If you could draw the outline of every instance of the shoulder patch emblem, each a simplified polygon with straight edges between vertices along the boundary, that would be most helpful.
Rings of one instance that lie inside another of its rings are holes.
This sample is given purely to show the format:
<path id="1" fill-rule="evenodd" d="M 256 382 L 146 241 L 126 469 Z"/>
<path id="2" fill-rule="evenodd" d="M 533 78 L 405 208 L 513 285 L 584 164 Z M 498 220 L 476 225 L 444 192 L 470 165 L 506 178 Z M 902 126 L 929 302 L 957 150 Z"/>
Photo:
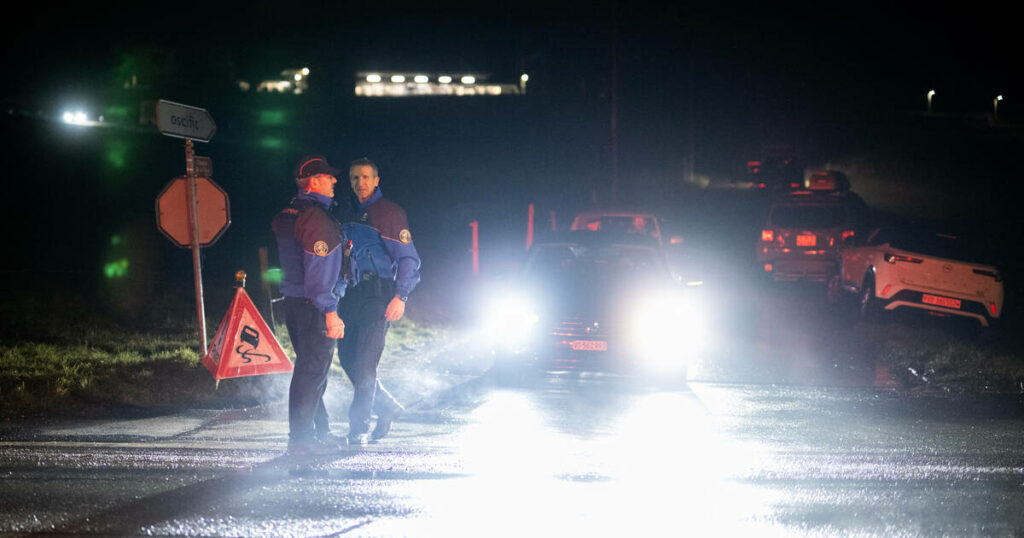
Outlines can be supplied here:
<path id="1" fill-rule="evenodd" d="M 313 252 L 318 256 L 326 256 L 328 252 L 328 248 L 325 241 L 317 241 L 313 247 Z"/>
<path id="2" fill-rule="evenodd" d="M 402 229 L 399 234 L 399 239 L 402 243 L 407 244 L 412 241 L 411 234 L 408 229 Z"/>

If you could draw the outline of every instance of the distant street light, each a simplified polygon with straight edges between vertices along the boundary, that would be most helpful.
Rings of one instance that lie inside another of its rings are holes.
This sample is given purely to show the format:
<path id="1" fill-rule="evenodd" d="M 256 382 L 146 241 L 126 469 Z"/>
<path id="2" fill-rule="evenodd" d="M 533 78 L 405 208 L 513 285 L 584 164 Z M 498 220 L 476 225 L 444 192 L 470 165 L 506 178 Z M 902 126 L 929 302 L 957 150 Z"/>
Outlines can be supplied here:
<path id="1" fill-rule="evenodd" d="M 927 94 L 927 107 L 928 113 L 932 113 L 933 109 L 933 98 L 936 94 L 936 90 L 930 90 Z"/>
<path id="2" fill-rule="evenodd" d="M 525 94 L 526 92 L 526 84 L 529 79 L 529 75 L 525 73 L 521 75 L 520 80 L 520 88 L 521 94 Z"/>
<path id="3" fill-rule="evenodd" d="M 1003 100 L 1003 95 L 997 95 L 993 101 L 993 117 L 994 121 L 998 121 L 998 106 L 999 102 Z"/>

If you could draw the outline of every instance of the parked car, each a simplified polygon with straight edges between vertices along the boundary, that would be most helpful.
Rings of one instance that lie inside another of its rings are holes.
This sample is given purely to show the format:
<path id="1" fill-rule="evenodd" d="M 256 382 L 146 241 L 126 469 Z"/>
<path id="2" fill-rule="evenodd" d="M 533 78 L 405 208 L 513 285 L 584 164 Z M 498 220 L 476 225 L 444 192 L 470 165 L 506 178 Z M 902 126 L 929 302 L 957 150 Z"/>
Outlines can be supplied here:
<path id="1" fill-rule="evenodd" d="M 882 227 L 875 230 L 863 241 L 852 240 L 841 251 L 841 270 L 829 281 L 829 301 L 840 302 L 846 294 L 857 297 L 858 312 L 869 317 L 884 311 L 903 309 L 919 309 L 938 315 L 970 318 L 987 327 L 999 319 L 1002 311 L 1004 293 L 1002 275 L 996 266 L 979 262 L 979 253 L 960 237 L 917 227 Z"/>
<path id="2" fill-rule="evenodd" d="M 802 189 L 778 196 L 771 205 L 756 248 L 756 257 L 764 273 L 776 280 L 798 281 L 803 280 L 826 282 L 838 269 L 839 249 L 843 240 L 854 236 L 866 210 L 863 201 L 853 193 L 844 190 L 824 189 Z"/>
<path id="3" fill-rule="evenodd" d="M 535 241 L 516 276 L 499 289 L 487 291 L 487 305 L 482 316 L 484 337 L 496 353 L 495 369 L 505 372 L 526 369 L 552 371 L 593 371 L 632 375 L 685 376 L 689 356 L 698 348 L 703 337 L 697 302 L 698 290 L 681 284 L 670 273 L 661 249 L 653 238 L 643 235 L 608 232 L 571 231 L 552 234 Z"/>
<path id="4" fill-rule="evenodd" d="M 624 234 L 635 234 L 647 236 L 656 239 L 659 245 L 667 243 L 663 239 L 661 226 L 658 217 L 651 213 L 619 210 L 597 210 L 580 213 L 575 216 L 570 228 L 574 231 L 600 231 Z"/>
<path id="5" fill-rule="evenodd" d="M 847 176 L 840 172 L 827 170 L 823 171 L 814 172 L 808 179 L 805 186 L 808 190 L 815 191 L 848 191 L 850 188 L 850 182 Z"/>

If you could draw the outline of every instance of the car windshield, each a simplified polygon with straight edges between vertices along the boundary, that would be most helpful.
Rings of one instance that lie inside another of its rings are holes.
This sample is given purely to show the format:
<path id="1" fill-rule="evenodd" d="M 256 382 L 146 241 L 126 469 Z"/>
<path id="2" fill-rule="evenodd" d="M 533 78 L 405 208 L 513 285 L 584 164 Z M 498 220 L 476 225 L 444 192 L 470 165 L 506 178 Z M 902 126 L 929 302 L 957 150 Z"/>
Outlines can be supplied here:
<path id="1" fill-rule="evenodd" d="M 784 228 L 835 228 L 843 226 L 848 221 L 845 209 L 840 205 L 783 205 L 774 207 L 771 212 L 770 221 L 773 226 Z"/>
<path id="2" fill-rule="evenodd" d="M 595 247 L 573 244 L 571 245 L 547 245 L 539 246 L 526 267 L 526 277 L 533 278 L 595 283 L 611 280 L 632 280 L 657 279 L 666 274 L 655 249 L 648 247 L 617 245 Z"/>

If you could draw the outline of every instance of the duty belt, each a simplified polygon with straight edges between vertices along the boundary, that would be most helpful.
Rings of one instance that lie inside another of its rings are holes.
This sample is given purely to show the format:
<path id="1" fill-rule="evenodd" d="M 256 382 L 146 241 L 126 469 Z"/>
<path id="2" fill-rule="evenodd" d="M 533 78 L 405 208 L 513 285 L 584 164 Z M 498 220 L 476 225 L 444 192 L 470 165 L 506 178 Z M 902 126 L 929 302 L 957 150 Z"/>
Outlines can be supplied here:
<path id="1" fill-rule="evenodd" d="M 361 281 L 366 281 L 378 278 L 380 276 L 373 272 L 363 272 L 360 277 Z"/>

